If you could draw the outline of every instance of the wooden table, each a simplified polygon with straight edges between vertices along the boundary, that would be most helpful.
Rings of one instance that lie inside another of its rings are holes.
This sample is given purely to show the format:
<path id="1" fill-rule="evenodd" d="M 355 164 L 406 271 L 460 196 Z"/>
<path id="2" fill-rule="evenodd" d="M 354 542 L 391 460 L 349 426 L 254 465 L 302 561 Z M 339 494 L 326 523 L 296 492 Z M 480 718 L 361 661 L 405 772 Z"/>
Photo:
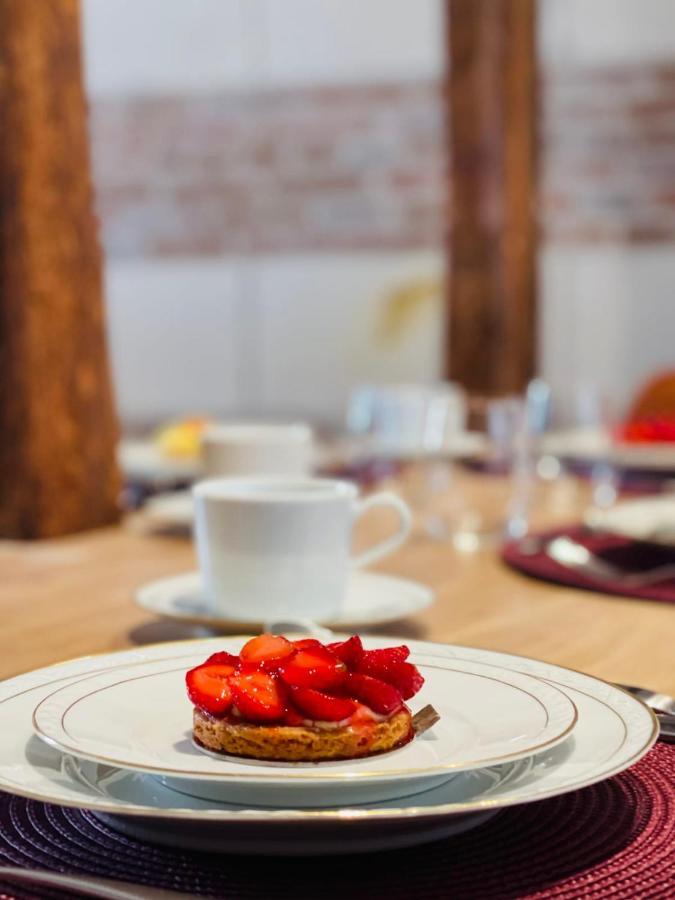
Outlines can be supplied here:
<path id="1" fill-rule="evenodd" d="M 380 564 L 379 570 L 414 578 L 431 586 L 437 592 L 436 604 L 415 618 L 376 630 L 380 633 L 472 645 L 541 658 L 612 680 L 638 684 L 675 694 L 675 606 L 600 595 L 531 580 L 504 567 L 492 549 L 463 554 L 448 545 L 417 535 L 403 549 Z M 3 617 L 0 644 L 0 678 L 76 656 L 108 651 L 144 643 L 194 637 L 197 632 L 189 626 L 158 620 L 133 604 L 133 591 L 149 580 L 192 569 L 195 564 L 191 543 L 183 537 L 144 534 L 131 524 L 47 542 L 0 544 L 0 609 Z"/>

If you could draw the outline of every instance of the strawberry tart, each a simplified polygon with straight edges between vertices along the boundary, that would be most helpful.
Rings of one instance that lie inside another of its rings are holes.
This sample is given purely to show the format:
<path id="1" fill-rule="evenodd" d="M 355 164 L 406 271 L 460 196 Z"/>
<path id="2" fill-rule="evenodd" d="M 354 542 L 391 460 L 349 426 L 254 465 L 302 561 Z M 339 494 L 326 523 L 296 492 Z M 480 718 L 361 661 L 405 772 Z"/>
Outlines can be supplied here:
<path id="1" fill-rule="evenodd" d="M 210 751 L 238 757 L 293 762 L 314 762 L 356 758 L 389 751 L 405 744 L 414 736 L 411 714 L 404 701 L 415 695 L 425 681 L 416 667 L 407 660 L 409 651 L 406 645 L 366 651 L 358 635 L 339 642 L 324 644 L 315 639 L 289 640 L 281 636 L 263 634 L 248 641 L 237 656 L 226 652 L 216 653 L 186 674 L 187 694 L 194 705 L 193 738 L 198 745 Z"/>

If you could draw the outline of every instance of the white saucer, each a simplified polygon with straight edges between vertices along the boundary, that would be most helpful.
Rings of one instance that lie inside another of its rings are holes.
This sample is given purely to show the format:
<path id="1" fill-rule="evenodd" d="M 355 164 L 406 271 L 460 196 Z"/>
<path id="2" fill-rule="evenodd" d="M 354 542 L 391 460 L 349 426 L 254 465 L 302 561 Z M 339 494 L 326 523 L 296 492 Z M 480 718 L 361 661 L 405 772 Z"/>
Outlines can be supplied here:
<path id="1" fill-rule="evenodd" d="M 193 497 L 190 490 L 178 490 L 157 495 L 148 499 L 139 514 L 147 525 L 156 528 L 166 528 L 186 530 L 192 530 L 194 515 Z"/>
<path id="2" fill-rule="evenodd" d="M 577 719 L 576 706 L 562 691 L 528 675 L 473 662 L 456 662 L 416 653 L 409 656 L 426 680 L 410 705 L 416 710 L 432 704 L 441 720 L 431 729 L 395 751 L 365 758 L 321 763 L 266 762 L 204 753 L 192 742 L 192 708 L 185 691 L 185 672 L 205 660 L 201 652 L 186 653 L 180 648 L 161 659 L 143 664 L 124 662 L 125 652 L 110 655 L 109 660 L 120 659 L 120 665 L 58 689 L 36 706 L 32 720 L 38 737 L 65 753 L 90 761 L 158 776 L 170 786 L 182 792 L 212 800 L 270 806 L 322 807 L 347 803 L 372 802 L 415 794 L 447 781 L 454 773 L 523 758 L 559 743 L 571 734 Z M 221 649 L 237 654 L 243 643 L 241 637 L 222 640 Z"/>
<path id="3" fill-rule="evenodd" d="M 173 458 L 164 454 L 153 439 L 129 439 L 125 438 L 119 442 L 117 450 L 118 463 L 125 477 L 129 480 L 158 486 L 183 481 L 190 481 L 199 475 L 201 467 L 199 459 L 185 458 Z"/>
<path id="4" fill-rule="evenodd" d="M 419 583 L 407 579 L 366 571 L 356 570 L 351 574 L 341 614 L 335 619 L 317 623 L 338 630 L 354 630 L 395 621 L 415 614 L 431 605 L 435 596 L 431 589 Z M 259 632 L 265 625 L 259 621 L 241 621 L 218 616 L 211 612 L 203 593 L 201 577 L 197 571 L 148 583 L 137 591 L 135 600 L 143 608 L 166 618 L 207 627 L 223 633 Z"/>
<path id="5" fill-rule="evenodd" d="M 153 777 L 74 759 L 53 749 L 33 735 L 31 719 L 33 709 L 46 696 L 65 684 L 105 670 L 112 664 L 110 656 L 84 658 L 30 672 L 0 683 L 0 789 L 38 801 L 89 810 L 126 834 L 161 844 L 218 852 L 278 855 L 346 854 L 411 846 L 471 827 L 495 810 L 573 791 L 616 774 L 639 760 L 655 742 L 659 727 L 653 714 L 635 698 L 598 679 L 544 662 L 491 651 L 410 640 L 411 651 L 458 661 L 482 662 L 542 677 L 566 692 L 578 707 L 579 719 L 572 738 L 530 759 L 458 774 L 441 786 L 409 798 L 344 808 L 313 810 L 251 808 L 245 805 L 217 803 L 175 793 Z M 208 655 L 221 647 L 221 638 L 198 642 L 157 645 L 126 651 L 126 661 L 141 663 L 161 658 L 179 646 Z M 372 639 L 372 646 L 390 646 L 392 638 Z"/>

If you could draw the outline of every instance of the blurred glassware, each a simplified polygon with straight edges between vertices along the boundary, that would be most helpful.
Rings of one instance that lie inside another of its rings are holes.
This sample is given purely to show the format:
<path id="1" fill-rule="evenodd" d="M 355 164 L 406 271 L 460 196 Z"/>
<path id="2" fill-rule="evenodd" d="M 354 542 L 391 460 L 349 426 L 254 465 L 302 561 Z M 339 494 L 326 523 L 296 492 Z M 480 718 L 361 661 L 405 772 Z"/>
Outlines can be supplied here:
<path id="1" fill-rule="evenodd" d="M 425 521 L 431 498 L 445 490 L 449 481 L 450 459 L 454 454 L 464 454 L 477 451 L 476 436 L 467 432 L 467 399 L 463 389 L 453 382 L 438 382 L 427 384 L 388 384 L 377 386 L 360 386 L 351 394 L 347 416 L 347 427 L 351 437 L 351 453 L 382 465 L 388 462 L 396 465 L 397 487 L 415 514 L 416 527 L 428 531 L 430 525 Z"/>
<path id="2" fill-rule="evenodd" d="M 591 491 L 591 504 L 598 509 L 607 509 L 615 503 L 618 495 L 619 473 L 613 458 L 615 425 L 609 403 L 598 384 L 578 383 L 571 386 L 566 402 L 554 400 L 545 382 L 535 378 L 528 387 L 527 394 L 528 417 L 531 423 L 537 446 L 536 473 L 543 481 L 569 480 L 581 475 L 587 477 Z"/>
<path id="3" fill-rule="evenodd" d="M 468 420 L 471 431 L 480 441 L 480 452 L 469 454 L 462 460 L 444 459 L 445 484 L 441 484 L 438 467 L 434 469 L 434 478 L 429 481 L 430 489 L 425 517 L 426 531 L 436 538 L 451 541 L 459 550 L 472 551 L 508 538 L 520 538 L 527 533 L 532 495 L 533 473 L 532 435 L 525 397 L 515 396 L 496 399 L 475 397 L 468 402 Z"/>
<path id="4" fill-rule="evenodd" d="M 375 386 L 362 386 L 355 389 L 350 397 L 347 414 L 347 431 L 354 437 L 361 452 L 377 457 L 394 457 L 398 459 L 415 459 L 439 451 L 446 440 L 452 443 L 453 436 L 464 434 L 466 429 L 467 407 L 465 394 L 462 388 L 451 382 L 439 382 L 428 384 L 394 384 Z"/>

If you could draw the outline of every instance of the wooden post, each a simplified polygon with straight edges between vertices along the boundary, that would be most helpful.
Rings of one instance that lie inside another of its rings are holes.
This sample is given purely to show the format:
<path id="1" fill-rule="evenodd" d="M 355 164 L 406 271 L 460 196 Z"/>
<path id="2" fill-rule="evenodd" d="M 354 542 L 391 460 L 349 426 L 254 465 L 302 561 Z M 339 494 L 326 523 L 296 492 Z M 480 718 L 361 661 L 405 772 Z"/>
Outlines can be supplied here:
<path id="1" fill-rule="evenodd" d="M 448 375 L 472 391 L 495 394 L 520 390 L 534 372 L 536 349 L 535 103 L 536 72 L 535 39 L 536 0 L 447 0 L 449 74 L 447 92 L 449 113 L 451 225 L 448 246 L 449 258 L 447 364 Z"/>
<path id="2" fill-rule="evenodd" d="M 35 538 L 60 535 L 112 522 L 117 518 L 118 474 L 115 462 L 117 433 L 107 360 L 102 292 L 102 265 L 93 208 L 85 102 L 81 79 L 79 0 L 0 0 L 0 538 Z"/>

